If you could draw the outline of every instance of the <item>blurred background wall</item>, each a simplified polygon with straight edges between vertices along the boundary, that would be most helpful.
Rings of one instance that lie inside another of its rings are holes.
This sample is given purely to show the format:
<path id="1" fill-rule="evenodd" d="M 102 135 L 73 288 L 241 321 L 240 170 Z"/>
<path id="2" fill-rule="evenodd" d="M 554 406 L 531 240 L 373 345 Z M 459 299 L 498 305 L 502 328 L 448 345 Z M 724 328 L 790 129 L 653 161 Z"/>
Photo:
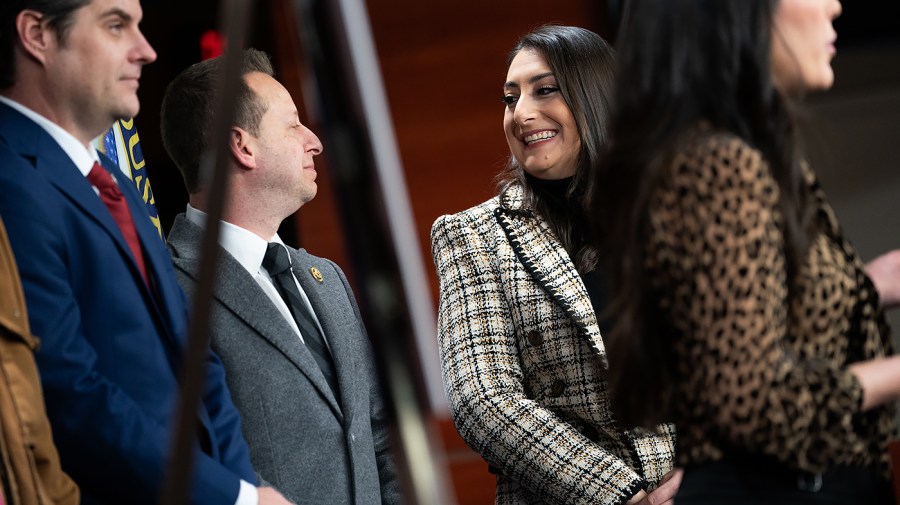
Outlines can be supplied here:
<path id="1" fill-rule="evenodd" d="M 433 301 L 437 302 L 437 280 L 430 262 L 429 226 L 439 215 L 463 210 L 494 195 L 493 177 L 506 162 L 507 149 L 501 127 L 503 109 L 500 101 L 507 52 L 519 36 L 547 22 L 580 25 L 611 39 L 622 2 L 586 0 L 497 2 L 485 0 L 434 2 L 418 0 L 366 0 L 414 212 L 421 250 L 430 271 Z M 813 163 L 849 236 L 866 259 L 900 245 L 900 5 L 872 0 L 844 2 L 844 14 L 838 21 L 837 85 L 829 93 L 808 97 L 806 142 Z M 200 38 L 205 31 L 216 28 L 219 2 L 210 0 L 144 2 L 145 18 L 142 27 L 159 54 L 159 60 L 145 69 L 140 91 L 142 110 L 136 121 L 163 228 L 168 231 L 176 213 L 183 212 L 187 199 L 180 176 L 163 150 L 158 134 L 159 106 L 165 86 L 180 70 L 201 59 Z M 353 281 L 328 176 L 329 139 L 322 138 L 326 153 L 317 161 L 319 192 L 280 232 L 285 240 L 340 263 Z M 316 104 L 304 104 L 301 58 L 291 0 L 258 0 L 249 44 L 272 53 L 278 76 L 295 97 L 302 114 Z M 485 463 L 461 441 L 444 411 L 432 415 L 445 448 L 458 501 L 462 504 L 492 503 L 494 483 Z M 900 317 L 893 315 L 894 326 L 900 329 Z M 315 131 L 317 126 L 302 118 Z"/>

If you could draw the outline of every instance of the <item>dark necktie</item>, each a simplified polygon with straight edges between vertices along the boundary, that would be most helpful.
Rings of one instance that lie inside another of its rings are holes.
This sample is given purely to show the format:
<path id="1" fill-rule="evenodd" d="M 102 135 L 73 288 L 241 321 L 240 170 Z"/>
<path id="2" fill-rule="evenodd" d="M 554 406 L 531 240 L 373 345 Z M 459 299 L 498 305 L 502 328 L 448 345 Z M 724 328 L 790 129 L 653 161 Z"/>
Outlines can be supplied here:
<path id="1" fill-rule="evenodd" d="M 288 252 L 284 246 L 278 243 L 269 243 L 263 261 L 263 266 L 270 274 L 279 293 L 289 308 L 307 346 L 322 372 L 337 399 L 339 391 L 331 355 L 325 343 L 324 338 L 300 294 L 291 271 L 291 265 Z"/>
<path id="2" fill-rule="evenodd" d="M 99 197 L 109 211 L 124 237 L 133 255 L 135 261 L 145 282 L 149 286 L 148 277 L 140 244 L 132 216 L 124 196 L 109 173 L 99 163 L 95 162 L 87 177 L 88 181 L 99 190 Z"/>

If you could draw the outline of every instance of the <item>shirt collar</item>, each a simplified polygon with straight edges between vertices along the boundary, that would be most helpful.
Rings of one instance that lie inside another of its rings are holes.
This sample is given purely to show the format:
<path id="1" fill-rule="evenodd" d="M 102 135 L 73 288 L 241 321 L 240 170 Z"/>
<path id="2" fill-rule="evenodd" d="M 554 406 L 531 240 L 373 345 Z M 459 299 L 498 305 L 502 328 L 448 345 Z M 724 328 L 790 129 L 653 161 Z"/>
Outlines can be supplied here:
<path id="1" fill-rule="evenodd" d="M 29 108 L 7 97 L 0 95 L 0 101 L 21 113 L 45 130 L 68 156 L 85 178 L 92 168 L 95 162 L 99 162 L 99 157 L 96 150 L 87 145 L 83 144 L 72 135 L 57 124 Z"/>
<path id="2" fill-rule="evenodd" d="M 230 254 L 252 275 L 257 275 L 262 269 L 262 263 L 269 242 L 275 242 L 284 245 L 277 232 L 268 242 L 251 231 L 225 221 L 221 221 L 219 244 Z M 188 220 L 201 227 L 205 226 L 207 214 L 195 208 L 188 204 L 185 215 Z"/>

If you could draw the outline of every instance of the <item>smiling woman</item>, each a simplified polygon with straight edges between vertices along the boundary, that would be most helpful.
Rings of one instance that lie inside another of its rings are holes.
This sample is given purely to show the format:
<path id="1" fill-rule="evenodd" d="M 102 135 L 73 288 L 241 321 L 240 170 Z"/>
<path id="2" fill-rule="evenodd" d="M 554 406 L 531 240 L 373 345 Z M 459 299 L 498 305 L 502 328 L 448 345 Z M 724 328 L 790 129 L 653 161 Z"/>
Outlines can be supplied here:
<path id="1" fill-rule="evenodd" d="M 584 198 L 592 169 L 606 142 L 607 97 L 612 83 L 613 52 L 603 39 L 586 29 L 548 25 L 523 37 L 509 54 L 507 75 L 503 89 L 503 127 L 511 153 L 508 169 L 500 175 L 499 195 L 466 211 L 438 218 L 432 229 L 432 249 L 440 283 L 439 340 L 444 380 L 455 425 L 464 440 L 485 458 L 497 474 L 497 504 L 566 503 L 616 504 L 646 502 L 648 490 L 658 504 L 670 499 L 680 479 L 672 479 L 673 433 L 668 425 L 655 432 L 626 429 L 611 418 L 604 373 L 606 368 L 603 335 L 609 321 L 597 321 L 609 295 L 586 224 Z"/>
<path id="2" fill-rule="evenodd" d="M 510 64 L 503 100 L 506 105 L 503 124 L 510 150 L 517 163 L 530 175 L 540 179 L 557 180 L 572 177 L 576 174 L 581 141 L 573 115 L 560 91 L 557 79 L 541 53 L 531 48 L 524 48 L 517 53 Z"/>

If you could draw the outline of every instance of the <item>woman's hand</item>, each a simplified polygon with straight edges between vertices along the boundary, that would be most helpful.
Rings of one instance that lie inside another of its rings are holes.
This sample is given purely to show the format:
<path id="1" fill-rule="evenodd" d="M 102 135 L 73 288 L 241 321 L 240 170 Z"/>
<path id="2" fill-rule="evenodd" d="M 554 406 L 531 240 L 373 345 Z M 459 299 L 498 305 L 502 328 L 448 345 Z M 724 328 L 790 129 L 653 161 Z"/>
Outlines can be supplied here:
<path id="1" fill-rule="evenodd" d="M 675 468 L 666 474 L 661 480 L 658 486 L 647 498 L 648 505 L 672 505 L 674 502 L 674 497 L 680 486 L 683 474 L 683 469 L 679 468 Z"/>
<path id="2" fill-rule="evenodd" d="M 886 309 L 894 308 L 900 305 L 900 249 L 896 249 L 880 256 L 868 263 L 865 267 L 867 273 L 873 282 L 878 292 L 882 306 Z"/>
<path id="3" fill-rule="evenodd" d="M 683 469 L 677 468 L 669 472 L 661 479 L 658 487 L 648 495 L 643 489 L 630 500 L 625 505 L 672 505 L 674 497 L 680 485 L 683 474 Z"/>
<path id="4" fill-rule="evenodd" d="M 625 505 L 647 505 L 646 497 L 648 496 L 645 490 L 641 490 L 631 498 Z"/>

